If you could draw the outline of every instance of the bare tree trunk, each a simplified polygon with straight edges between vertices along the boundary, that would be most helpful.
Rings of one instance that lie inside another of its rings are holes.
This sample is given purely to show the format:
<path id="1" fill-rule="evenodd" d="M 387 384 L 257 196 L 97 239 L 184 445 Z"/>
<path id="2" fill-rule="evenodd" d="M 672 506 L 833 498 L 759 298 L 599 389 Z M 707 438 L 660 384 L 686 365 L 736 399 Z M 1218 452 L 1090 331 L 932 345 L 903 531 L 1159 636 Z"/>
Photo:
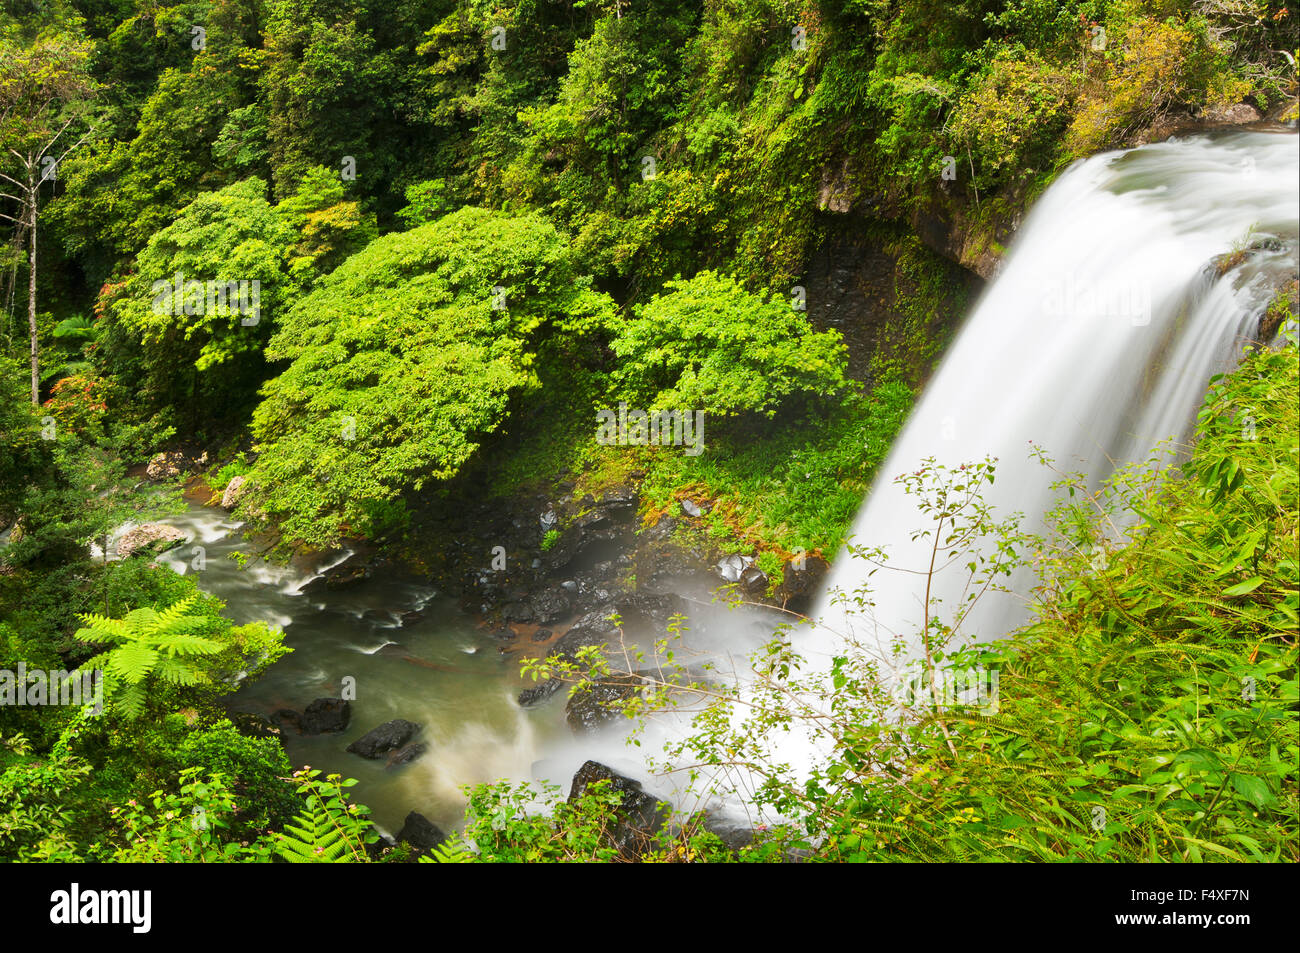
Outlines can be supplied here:
<path id="1" fill-rule="evenodd" d="M 36 314 L 37 286 L 37 224 L 35 190 L 34 185 L 29 193 L 31 200 L 29 207 L 29 265 L 28 288 L 28 312 L 30 339 L 31 381 L 32 404 L 39 407 L 39 365 L 37 319 Z"/>

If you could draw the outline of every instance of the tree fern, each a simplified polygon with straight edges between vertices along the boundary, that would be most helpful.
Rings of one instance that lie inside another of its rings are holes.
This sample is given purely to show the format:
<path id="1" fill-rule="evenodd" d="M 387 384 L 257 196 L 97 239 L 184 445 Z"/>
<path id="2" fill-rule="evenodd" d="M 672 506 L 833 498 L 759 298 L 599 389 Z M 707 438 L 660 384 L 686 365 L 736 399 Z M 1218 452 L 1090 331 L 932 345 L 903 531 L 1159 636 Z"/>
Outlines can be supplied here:
<path id="1" fill-rule="evenodd" d="M 89 643 L 107 643 L 113 646 L 82 665 L 83 670 L 103 669 L 110 698 L 118 710 L 128 718 L 137 718 L 145 709 L 148 697 L 148 683 L 151 677 L 170 685 L 191 686 L 206 681 L 206 673 L 189 661 L 189 657 L 214 655 L 223 649 L 220 642 L 193 633 L 207 621 L 203 616 L 191 613 L 196 597 L 190 596 L 160 611 L 149 607 L 135 609 L 119 620 L 92 613 L 79 615 L 85 626 L 77 631 L 76 638 Z"/>

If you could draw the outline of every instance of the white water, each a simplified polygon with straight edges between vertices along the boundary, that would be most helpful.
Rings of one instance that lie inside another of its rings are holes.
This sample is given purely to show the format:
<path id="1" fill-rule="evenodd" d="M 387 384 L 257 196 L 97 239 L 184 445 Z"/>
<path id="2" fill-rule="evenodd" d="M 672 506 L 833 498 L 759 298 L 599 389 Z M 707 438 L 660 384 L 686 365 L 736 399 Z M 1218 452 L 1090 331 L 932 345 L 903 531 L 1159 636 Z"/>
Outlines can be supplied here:
<path id="1" fill-rule="evenodd" d="M 864 612 L 832 597 L 867 586 L 867 561 L 842 554 L 835 564 L 818 616 L 824 625 L 800 647 L 813 656 L 833 654 L 847 633 L 885 657 L 896 636 L 914 645 L 924 625 L 925 576 L 892 570 L 922 571 L 929 565 L 930 539 L 909 540 L 928 520 L 894 477 L 921 469 L 928 457 L 947 467 L 997 457 L 996 483 L 983 494 L 998 518 L 1022 511 L 1025 530 L 1041 531 L 1043 514 L 1054 506 L 1053 473 L 1030 458 L 1031 441 L 1066 471 L 1085 473 L 1094 488 L 1124 463 L 1145 461 L 1162 440 L 1185 444 L 1211 376 L 1235 365 L 1269 298 L 1269 279 L 1296 271 L 1300 168 L 1295 134 L 1239 133 L 1221 137 L 1175 141 L 1094 157 L 1069 168 L 1031 210 L 997 276 L 969 317 L 887 458 L 851 532 L 855 545 L 886 548 L 888 568 L 871 577 L 873 609 Z M 1011 583 L 1017 594 L 991 593 L 981 598 L 963 624 L 963 635 L 981 641 L 1004 637 L 1028 620 L 1028 580 L 1022 574 Z M 949 621 L 966 585 L 965 568 L 955 565 L 936 577 L 931 612 Z M 1271 240 L 1271 244 L 1220 278 L 1211 263 L 1236 245 Z"/>

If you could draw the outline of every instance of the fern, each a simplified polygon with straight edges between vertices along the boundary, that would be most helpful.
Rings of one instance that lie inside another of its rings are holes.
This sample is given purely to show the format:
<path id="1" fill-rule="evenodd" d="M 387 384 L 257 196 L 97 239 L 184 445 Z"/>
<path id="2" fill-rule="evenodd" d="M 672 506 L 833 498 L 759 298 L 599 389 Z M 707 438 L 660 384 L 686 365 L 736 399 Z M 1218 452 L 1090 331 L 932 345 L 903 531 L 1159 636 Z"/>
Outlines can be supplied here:
<path id="1" fill-rule="evenodd" d="M 366 817 L 369 808 L 348 802 L 343 789 L 357 784 L 354 779 L 341 780 L 339 775 L 330 775 L 321 781 L 319 771 L 305 770 L 294 773 L 300 781 L 299 793 L 306 795 L 304 808 L 274 836 L 273 853 L 289 863 L 306 863 L 368 862 L 366 846 L 377 839 L 372 822 Z"/>
<path id="2" fill-rule="evenodd" d="M 208 621 L 202 616 L 190 613 L 197 597 L 190 596 L 160 611 L 149 607 L 135 609 L 119 620 L 92 613 L 79 615 L 85 626 L 76 632 L 76 639 L 92 643 L 107 643 L 113 647 L 97 655 L 82 666 L 83 670 L 101 669 L 105 672 L 107 689 L 116 708 L 128 719 L 138 718 L 144 711 L 148 697 L 147 682 L 152 676 L 169 685 L 194 686 L 207 680 L 206 673 L 188 661 L 189 657 L 214 655 L 223 649 L 221 642 L 193 634 Z"/>

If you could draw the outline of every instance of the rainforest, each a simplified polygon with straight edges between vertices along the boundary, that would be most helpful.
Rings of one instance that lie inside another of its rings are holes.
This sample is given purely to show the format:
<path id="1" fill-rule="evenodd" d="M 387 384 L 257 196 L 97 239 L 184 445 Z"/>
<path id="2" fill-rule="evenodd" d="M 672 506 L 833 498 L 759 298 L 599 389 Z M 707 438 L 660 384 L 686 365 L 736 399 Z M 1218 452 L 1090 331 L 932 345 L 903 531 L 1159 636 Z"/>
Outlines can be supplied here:
<path id="1" fill-rule="evenodd" d="M 0 858 L 12 863 L 425 863 L 1300 862 L 1300 264 L 1299 13 L 1275 0 L 0 0 Z"/>

